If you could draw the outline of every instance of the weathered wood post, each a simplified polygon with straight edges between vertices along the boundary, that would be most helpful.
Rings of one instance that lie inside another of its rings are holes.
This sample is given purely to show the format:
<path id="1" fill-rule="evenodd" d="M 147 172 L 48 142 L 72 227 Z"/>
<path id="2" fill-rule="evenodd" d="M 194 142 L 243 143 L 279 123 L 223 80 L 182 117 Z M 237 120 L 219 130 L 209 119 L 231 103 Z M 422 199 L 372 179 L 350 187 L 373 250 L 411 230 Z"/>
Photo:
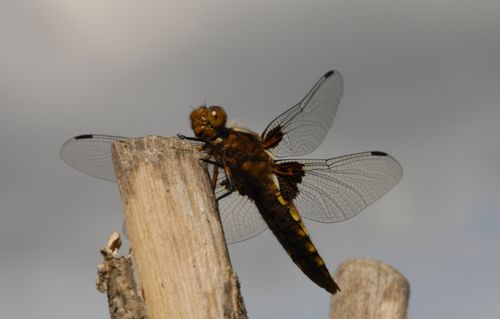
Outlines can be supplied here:
<path id="1" fill-rule="evenodd" d="M 332 296 L 331 303 L 330 319 L 403 319 L 407 318 L 407 311 L 410 288 L 409 283 L 399 271 L 383 262 L 365 259 L 352 259 L 344 262 L 340 265 L 335 274 L 335 279 L 342 291 Z"/>
<path id="2" fill-rule="evenodd" d="M 111 319 L 149 319 L 142 299 L 135 280 L 132 264 L 132 258 L 130 255 L 122 256 L 118 256 L 118 251 L 121 245 L 121 239 L 118 233 L 114 232 L 110 237 L 106 245 L 102 247 L 100 251 L 104 258 L 103 263 L 98 266 L 98 274 L 96 282 L 96 286 L 99 291 L 107 294 L 108 300 L 108 306 Z"/>
<path id="3" fill-rule="evenodd" d="M 175 138 L 150 137 L 114 142 L 112 147 L 113 161 L 122 201 L 129 238 L 148 314 L 151 319 L 175 318 L 247 318 L 236 275 L 232 270 L 208 176 L 191 145 L 185 141 Z"/>

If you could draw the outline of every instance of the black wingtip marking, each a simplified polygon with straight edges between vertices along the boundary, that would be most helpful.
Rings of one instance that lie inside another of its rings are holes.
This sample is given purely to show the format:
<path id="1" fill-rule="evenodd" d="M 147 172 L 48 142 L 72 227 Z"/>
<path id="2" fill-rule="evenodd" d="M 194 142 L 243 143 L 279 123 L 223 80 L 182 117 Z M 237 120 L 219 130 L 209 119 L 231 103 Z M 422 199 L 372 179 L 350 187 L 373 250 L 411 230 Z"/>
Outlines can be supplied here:
<path id="1" fill-rule="evenodd" d="M 75 140 L 86 139 L 92 139 L 94 136 L 91 134 L 83 134 L 85 135 L 81 135 L 74 137 Z"/>
<path id="2" fill-rule="evenodd" d="M 384 152 L 378 151 L 373 151 L 372 150 L 371 155 L 376 156 L 388 156 L 388 154 Z"/>
<path id="3" fill-rule="evenodd" d="M 324 75 L 325 79 L 329 78 L 334 72 L 334 70 L 331 70 L 329 71 Z"/>

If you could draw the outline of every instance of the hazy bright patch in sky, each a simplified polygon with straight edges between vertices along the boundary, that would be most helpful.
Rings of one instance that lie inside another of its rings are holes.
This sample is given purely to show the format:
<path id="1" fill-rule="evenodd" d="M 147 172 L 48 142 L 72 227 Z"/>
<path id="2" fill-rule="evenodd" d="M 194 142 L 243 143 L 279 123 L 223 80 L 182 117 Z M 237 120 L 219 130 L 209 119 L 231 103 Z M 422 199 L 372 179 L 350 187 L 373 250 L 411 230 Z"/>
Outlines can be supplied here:
<path id="1" fill-rule="evenodd" d="M 95 267 L 100 261 L 98 250 L 112 231 L 121 229 L 121 208 L 116 186 L 84 175 L 64 165 L 58 156 L 59 147 L 67 138 L 84 132 L 132 136 L 190 134 L 187 118 L 191 108 L 203 103 L 221 105 L 242 125 L 260 132 L 273 118 L 297 102 L 324 72 L 333 68 L 344 74 L 345 92 L 333 126 L 323 145 L 311 157 L 323 158 L 368 150 L 384 150 L 397 158 L 403 166 L 403 180 L 394 190 L 350 221 L 330 225 L 308 223 L 314 241 L 332 272 L 342 260 L 356 256 L 380 259 L 398 268 L 411 282 L 410 318 L 496 318 L 500 312 L 498 288 L 500 281 L 499 227 L 500 97 L 500 4 L 495 1 L 244 1 L 119 1 L 5 0 L 0 3 L 0 273 L 0 313 L 2 318 L 107 318 L 106 297 L 97 293 L 94 285 Z M 240 279 L 250 318 L 327 318 L 329 296 L 301 274 L 269 232 L 230 248 L 232 261 Z"/>

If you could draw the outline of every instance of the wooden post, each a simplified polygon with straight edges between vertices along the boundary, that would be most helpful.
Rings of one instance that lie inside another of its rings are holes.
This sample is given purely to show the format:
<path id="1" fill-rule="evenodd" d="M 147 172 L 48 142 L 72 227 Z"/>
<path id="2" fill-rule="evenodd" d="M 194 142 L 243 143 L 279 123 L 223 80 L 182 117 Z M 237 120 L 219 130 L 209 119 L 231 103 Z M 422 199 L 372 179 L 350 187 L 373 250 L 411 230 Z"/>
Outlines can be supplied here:
<path id="1" fill-rule="evenodd" d="M 108 300 L 108 306 L 111 319 L 149 319 L 146 312 L 144 303 L 137 288 L 132 267 L 132 258 L 130 255 L 124 256 L 118 256 L 118 251 L 121 245 L 121 239 L 119 234 L 115 232 L 110 237 L 107 243 L 100 251 L 104 258 L 103 264 L 98 265 L 98 275 L 96 284 L 99 291 L 107 294 Z"/>
<path id="2" fill-rule="evenodd" d="M 332 296 L 331 305 L 330 319 L 402 319 L 407 318 L 407 311 L 410 288 L 408 282 L 399 271 L 383 262 L 365 259 L 352 259 L 342 263 L 337 270 L 335 275 L 335 279 L 342 291 Z"/>
<path id="3" fill-rule="evenodd" d="M 126 225 L 147 311 L 151 319 L 176 318 L 247 318 L 236 275 L 232 270 L 208 176 L 197 154 L 188 142 L 175 138 L 150 137 L 114 142 L 112 147 L 113 161 L 125 214 Z"/>

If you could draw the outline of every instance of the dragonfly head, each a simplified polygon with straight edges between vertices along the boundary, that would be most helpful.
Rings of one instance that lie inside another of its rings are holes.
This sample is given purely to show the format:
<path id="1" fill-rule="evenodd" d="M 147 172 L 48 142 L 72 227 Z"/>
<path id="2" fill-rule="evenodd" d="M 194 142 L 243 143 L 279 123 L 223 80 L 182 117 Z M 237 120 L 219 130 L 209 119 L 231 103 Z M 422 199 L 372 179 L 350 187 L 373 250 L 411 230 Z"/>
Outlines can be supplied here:
<path id="1" fill-rule="evenodd" d="M 200 106 L 191 112 L 190 116 L 191 124 L 193 130 L 196 137 L 203 138 L 201 139 L 211 140 L 218 137 L 222 131 L 226 129 L 227 116 L 223 108 L 219 106 L 212 106 L 208 107 L 204 106 Z"/>

